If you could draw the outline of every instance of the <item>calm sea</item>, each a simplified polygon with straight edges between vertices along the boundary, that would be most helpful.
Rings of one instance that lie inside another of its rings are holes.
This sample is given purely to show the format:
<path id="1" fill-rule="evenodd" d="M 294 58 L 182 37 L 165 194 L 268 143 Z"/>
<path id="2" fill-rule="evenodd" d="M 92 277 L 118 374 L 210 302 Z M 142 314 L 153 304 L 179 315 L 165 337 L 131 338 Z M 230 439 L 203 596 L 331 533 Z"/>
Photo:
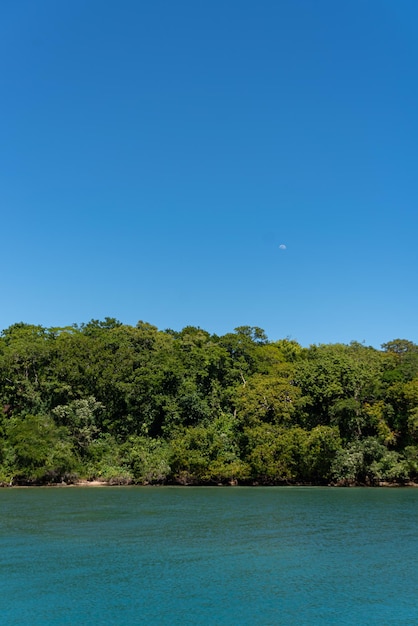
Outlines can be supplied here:
<path id="1" fill-rule="evenodd" d="M 128 625 L 132 624 L 203 625 L 349 624 L 362 625 L 418 624 L 418 489 L 250 488 L 196 488 L 79 487 L 0 490 L 1 532 L 0 622 L 4 625 Z"/>

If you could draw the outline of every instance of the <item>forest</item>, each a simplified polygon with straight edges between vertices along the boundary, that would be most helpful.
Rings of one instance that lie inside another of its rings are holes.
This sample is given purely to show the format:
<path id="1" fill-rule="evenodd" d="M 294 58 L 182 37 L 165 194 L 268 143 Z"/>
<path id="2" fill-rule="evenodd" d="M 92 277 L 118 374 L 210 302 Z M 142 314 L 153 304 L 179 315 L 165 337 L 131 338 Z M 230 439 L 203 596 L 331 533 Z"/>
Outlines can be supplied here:
<path id="1" fill-rule="evenodd" d="M 403 338 L 383 344 L 380 350 L 360 343 L 312 345 L 306 348 L 289 338 L 271 342 L 259 327 L 242 326 L 220 337 L 190 325 L 181 331 L 163 330 L 141 321 L 135 326 L 126 325 L 110 317 L 60 329 L 17 323 L 0 333 L 0 392 L 1 398 L 0 485 L 74 484 L 82 480 L 100 480 L 109 484 L 250 485 L 355 485 L 410 484 L 418 480 L 418 345 Z"/>

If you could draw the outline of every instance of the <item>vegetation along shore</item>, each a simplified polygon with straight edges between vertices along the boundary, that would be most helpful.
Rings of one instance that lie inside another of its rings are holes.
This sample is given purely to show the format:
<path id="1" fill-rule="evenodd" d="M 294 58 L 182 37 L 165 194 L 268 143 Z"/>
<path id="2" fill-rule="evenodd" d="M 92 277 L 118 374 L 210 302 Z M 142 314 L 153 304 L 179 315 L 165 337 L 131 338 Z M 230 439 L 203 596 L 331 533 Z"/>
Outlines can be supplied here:
<path id="1" fill-rule="evenodd" d="M 418 345 L 403 338 L 383 344 L 381 350 L 358 343 L 314 345 L 306 348 L 287 338 L 271 342 L 260 328 L 244 326 L 222 336 L 213 335 L 197 327 L 187 327 L 180 331 L 162 330 L 141 321 L 135 327 L 108 318 L 63 328 L 46 328 L 18 322 L 2 332 L 0 339 L 0 388 L 1 400 L 0 481 L 2 485 L 91 484 L 268 485 L 299 484 L 326 485 L 414 485 L 418 480 Z"/>

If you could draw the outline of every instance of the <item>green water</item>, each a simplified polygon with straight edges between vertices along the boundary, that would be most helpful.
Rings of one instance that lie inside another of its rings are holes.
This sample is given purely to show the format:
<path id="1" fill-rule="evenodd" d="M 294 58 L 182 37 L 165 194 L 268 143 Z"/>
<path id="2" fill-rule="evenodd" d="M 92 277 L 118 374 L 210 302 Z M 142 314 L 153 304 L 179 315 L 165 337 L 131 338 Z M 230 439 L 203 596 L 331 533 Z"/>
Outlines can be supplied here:
<path id="1" fill-rule="evenodd" d="M 418 489 L 240 488 L 122 488 L 41 488 L 0 490 L 1 532 L 0 624 L 33 626 L 59 624 L 83 625 L 176 624 L 252 625 L 299 624 L 418 624 Z"/>

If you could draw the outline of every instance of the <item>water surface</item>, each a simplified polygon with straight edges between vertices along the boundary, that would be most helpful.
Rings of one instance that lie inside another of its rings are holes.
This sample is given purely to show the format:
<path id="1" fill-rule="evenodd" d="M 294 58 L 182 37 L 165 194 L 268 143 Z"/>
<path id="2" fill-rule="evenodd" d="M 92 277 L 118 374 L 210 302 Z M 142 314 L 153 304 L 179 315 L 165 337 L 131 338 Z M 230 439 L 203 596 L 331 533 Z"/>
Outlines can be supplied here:
<path id="1" fill-rule="evenodd" d="M 146 624 L 170 625 L 381 624 L 418 624 L 418 531 L 418 489 L 252 488 L 203 488 L 79 487 L 0 490 L 0 612 L 2 624 L 27 626 L 68 624 L 113 625 Z"/>

